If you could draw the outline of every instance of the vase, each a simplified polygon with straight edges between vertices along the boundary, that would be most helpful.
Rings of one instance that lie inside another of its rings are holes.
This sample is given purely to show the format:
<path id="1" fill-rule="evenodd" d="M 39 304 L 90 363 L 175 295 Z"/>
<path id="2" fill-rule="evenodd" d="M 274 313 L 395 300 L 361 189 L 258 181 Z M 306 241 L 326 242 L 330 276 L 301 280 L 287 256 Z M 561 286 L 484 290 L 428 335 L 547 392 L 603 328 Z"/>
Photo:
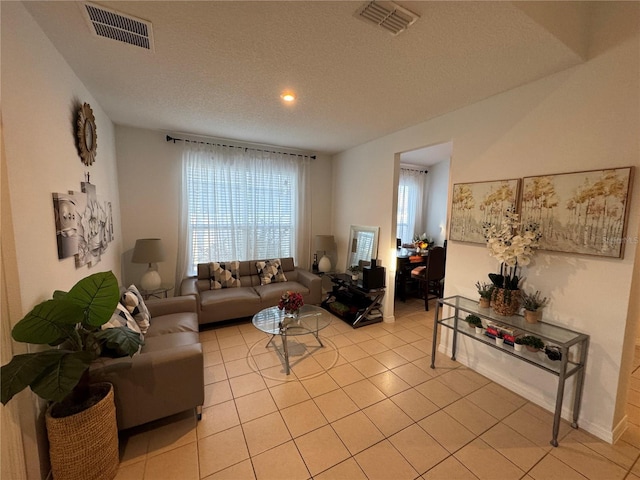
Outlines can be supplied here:
<path id="1" fill-rule="evenodd" d="M 91 385 L 91 391 L 101 400 L 82 411 L 68 416 L 54 417 L 56 404 L 48 409 L 45 416 L 49 446 L 50 459 L 53 476 L 56 480 L 111 480 L 116 476 L 119 465 L 118 435 L 113 386 L 109 382 Z"/>
<path id="2" fill-rule="evenodd" d="M 534 311 L 524 310 L 524 317 L 527 323 L 534 324 L 539 322 L 542 316 L 542 312 L 543 311 L 539 310 Z"/>
<path id="3" fill-rule="evenodd" d="M 483 332 L 483 328 L 481 327 L 475 327 L 475 333 L 479 335 L 481 335 Z"/>
<path id="4" fill-rule="evenodd" d="M 490 302 L 492 301 L 488 298 L 481 297 L 479 300 L 479 306 L 482 308 L 486 308 L 490 307 Z"/>
<path id="5" fill-rule="evenodd" d="M 496 314 L 504 316 L 511 316 L 516 314 L 520 307 L 520 290 L 512 290 L 500 288 L 494 288 L 492 296 L 493 305 L 493 309 Z"/>
<path id="6" fill-rule="evenodd" d="M 523 346 L 522 344 L 514 343 L 514 350 L 519 352 L 523 350 Z"/>
<path id="7" fill-rule="evenodd" d="M 496 337 L 495 340 L 496 345 L 501 346 L 504 344 L 504 339 L 500 337 Z"/>

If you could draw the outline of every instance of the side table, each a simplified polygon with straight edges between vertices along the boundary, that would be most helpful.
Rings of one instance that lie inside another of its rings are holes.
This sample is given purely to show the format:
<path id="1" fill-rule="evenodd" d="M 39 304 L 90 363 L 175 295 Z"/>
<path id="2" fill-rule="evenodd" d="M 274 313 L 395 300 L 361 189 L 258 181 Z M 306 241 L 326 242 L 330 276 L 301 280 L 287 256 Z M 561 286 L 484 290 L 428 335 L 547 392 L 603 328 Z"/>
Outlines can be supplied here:
<path id="1" fill-rule="evenodd" d="M 174 284 L 162 284 L 159 288 L 152 290 L 145 290 L 139 287 L 139 291 L 145 301 L 152 297 L 155 298 L 168 298 L 168 292 L 174 288 Z"/>

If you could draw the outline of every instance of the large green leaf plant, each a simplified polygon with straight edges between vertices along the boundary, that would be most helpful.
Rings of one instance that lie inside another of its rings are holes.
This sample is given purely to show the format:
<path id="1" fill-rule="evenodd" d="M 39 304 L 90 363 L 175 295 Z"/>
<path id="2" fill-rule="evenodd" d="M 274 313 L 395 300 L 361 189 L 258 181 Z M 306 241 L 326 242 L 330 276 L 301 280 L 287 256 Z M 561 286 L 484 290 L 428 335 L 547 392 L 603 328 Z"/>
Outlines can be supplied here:
<path id="1" fill-rule="evenodd" d="M 54 347 L 33 353 L 16 355 L 9 363 L 1 367 L 1 403 L 6 404 L 18 393 L 30 385 L 33 392 L 47 401 L 60 402 L 66 398 L 81 402 L 87 400 L 82 398 L 89 394 L 88 385 L 89 381 L 88 370 L 92 362 L 102 354 L 103 350 L 123 356 L 133 356 L 143 343 L 139 334 L 127 328 L 100 329 L 112 316 L 119 300 L 119 289 L 117 280 L 112 272 L 101 272 L 83 278 L 67 292 L 55 291 L 52 298 L 37 305 L 12 328 L 12 337 L 17 341 Z"/>

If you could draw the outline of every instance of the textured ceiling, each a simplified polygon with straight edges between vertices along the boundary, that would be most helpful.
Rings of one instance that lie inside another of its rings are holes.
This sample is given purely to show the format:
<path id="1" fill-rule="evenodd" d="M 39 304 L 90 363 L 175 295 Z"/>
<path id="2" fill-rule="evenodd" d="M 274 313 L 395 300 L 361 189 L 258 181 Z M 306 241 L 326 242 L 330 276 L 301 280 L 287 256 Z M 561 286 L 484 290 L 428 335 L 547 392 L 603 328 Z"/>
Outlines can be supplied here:
<path id="1" fill-rule="evenodd" d="M 211 2 L 127 1 L 95 3 L 152 22 L 156 52 L 93 36 L 83 18 L 80 2 L 28 1 L 25 6 L 109 116 L 117 124 L 291 147 L 317 152 L 334 153 L 415 124 L 580 63 L 587 50 L 588 2 L 397 2 L 421 16 L 413 26 L 397 37 L 353 17 L 362 2 L 339 1 L 273 2 Z M 295 105 L 284 105 L 278 95 L 287 88 L 299 95 Z"/>

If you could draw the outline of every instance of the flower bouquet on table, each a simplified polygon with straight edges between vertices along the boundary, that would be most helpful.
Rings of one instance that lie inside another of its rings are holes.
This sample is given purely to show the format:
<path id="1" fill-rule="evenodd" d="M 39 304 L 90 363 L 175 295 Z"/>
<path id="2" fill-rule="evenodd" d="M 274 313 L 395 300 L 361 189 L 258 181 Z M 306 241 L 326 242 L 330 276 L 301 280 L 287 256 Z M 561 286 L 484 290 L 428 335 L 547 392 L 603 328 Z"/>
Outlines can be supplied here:
<path id="1" fill-rule="evenodd" d="M 304 304 L 304 302 L 302 294 L 298 292 L 286 291 L 281 297 L 278 304 L 278 308 L 285 311 L 285 315 L 292 316 L 297 316 L 299 310 Z"/>
<path id="2" fill-rule="evenodd" d="M 492 299 L 495 312 L 501 315 L 514 315 L 520 308 L 520 285 L 522 280 L 518 275 L 518 268 L 529 264 L 541 237 L 538 223 L 530 223 L 526 225 L 521 225 L 518 214 L 514 213 L 512 209 L 508 208 L 505 214 L 505 218 L 500 226 L 484 223 L 484 234 L 490 255 L 500 261 L 500 273 L 489 273 L 489 278 L 495 287 L 492 293 Z"/>
<path id="3" fill-rule="evenodd" d="M 424 234 L 414 236 L 413 241 L 414 246 L 418 252 L 425 252 L 429 250 L 434 244 L 433 239 L 429 238 L 426 233 L 422 233 Z"/>

